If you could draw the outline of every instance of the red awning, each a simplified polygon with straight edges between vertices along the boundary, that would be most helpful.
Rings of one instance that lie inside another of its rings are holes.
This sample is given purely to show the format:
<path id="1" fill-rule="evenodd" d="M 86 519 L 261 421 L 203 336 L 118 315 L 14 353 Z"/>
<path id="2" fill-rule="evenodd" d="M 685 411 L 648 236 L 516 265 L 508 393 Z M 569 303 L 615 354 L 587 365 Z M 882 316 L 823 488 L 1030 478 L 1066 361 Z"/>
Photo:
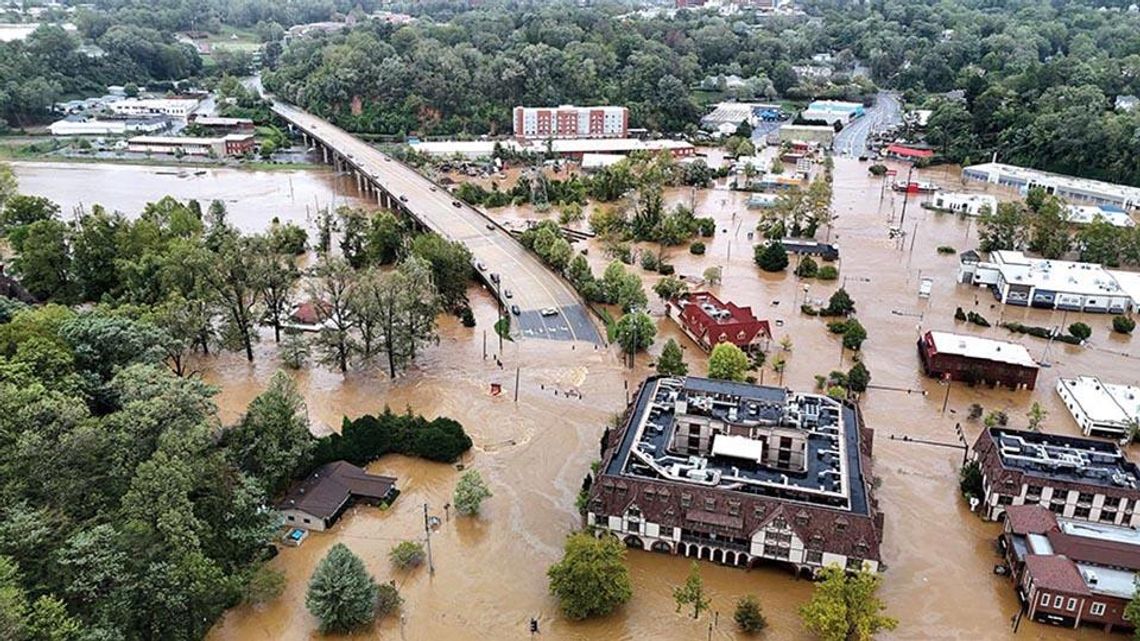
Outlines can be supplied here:
<path id="1" fill-rule="evenodd" d="M 887 147 L 887 154 L 910 158 L 930 158 L 934 156 L 933 150 L 927 149 L 917 149 L 897 144 L 893 144 Z"/>

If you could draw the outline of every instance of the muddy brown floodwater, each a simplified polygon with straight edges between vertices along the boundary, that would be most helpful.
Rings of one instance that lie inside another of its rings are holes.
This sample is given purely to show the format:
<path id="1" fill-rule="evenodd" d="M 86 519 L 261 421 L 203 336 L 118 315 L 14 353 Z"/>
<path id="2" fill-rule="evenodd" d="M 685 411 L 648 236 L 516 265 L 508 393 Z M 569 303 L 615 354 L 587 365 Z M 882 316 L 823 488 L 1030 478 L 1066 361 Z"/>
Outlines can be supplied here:
<path id="1" fill-rule="evenodd" d="M 439 345 L 426 351 L 410 370 L 393 381 L 378 371 L 354 371 L 345 376 L 312 366 L 295 374 L 316 432 L 338 428 L 341 418 L 390 407 L 461 420 L 476 444 L 463 463 L 481 471 L 494 493 L 479 518 L 450 518 L 431 536 L 436 571 L 395 572 L 386 555 L 396 542 L 423 536 L 423 503 L 440 518 L 460 472 L 451 466 L 389 455 L 373 464 L 371 471 L 398 476 L 403 495 L 386 513 L 364 507 L 350 512 L 328 533 L 313 533 L 300 548 L 285 548 L 272 563 L 289 578 L 283 596 L 262 607 L 241 606 L 229 611 L 208 636 L 211 641 L 290 641 L 320 638 L 303 602 L 308 576 L 330 546 L 341 541 L 359 554 L 379 581 L 396 581 L 405 600 L 404 612 L 352 637 L 427 640 L 522 638 L 530 617 L 538 617 L 545 640 L 738 639 L 730 619 L 735 599 L 748 592 L 759 596 L 770 624 L 766 639 L 808 640 L 795 611 L 810 595 L 811 585 L 775 568 L 747 571 L 702 564 L 701 573 L 712 594 L 712 614 L 696 621 L 675 612 L 670 590 L 684 580 L 688 560 L 640 551 L 628 554 L 635 597 L 609 619 L 579 623 L 564 621 L 547 591 L 546 568 L 560 556 L 561 541 L 579 522 L 572 505 L 583 476 L 598 453 L 599 436 L 608 417 L 624 408 L 627 393 L 649 373 L 653 355 L 641 355 L 634 370 L 624 369 L 612 349 L 534 340 L 505 343 L 502 369 L 483 355 L 484 336 L 496 316 L 492 299 L 475 286 L 470 292 L 478 324 L 473 330 L 442 317 Z M 1076 435 L 1078 429 L 1053 392 L 1056 376 L 1095 373 L 1110 380 L 1138 384 L 1137 344 L 1110 333 L 1108 316 L 1069 314 L 1065 322 L 1083 320 L 1095 328 L 1090 348 L 1054 344 L 1034 392 L 951 386 L 945 415 L 941 411 L 946 388 L 921 376 L 914 345 L 920 330 L 943 329 L 1021 341 L 1040 359 L 1044 341 L 954 323 L 954 307 L 976 310 L 995 324 L 1002 317 L 1046 325 L 1060 324 L 1062 313 L 996 306 L 990 294 L 954 283 L 957 256 L 937 254 L 940 244 L 964 250 L 976 244 L 975 225 L 957 217 L 929 212 L 911 200 L 903 227 L 914 234 L 901 244 L 887 236 L 900 217 L 903 200 L 866 174 L 866 165 L 839 157 L 835 172 L 835 224 L 830 234 L 842 246 L 841 282 L 798 281 L 792 274 L 763 274 L 753 264 L 748 235 L 760 215 L 744 208 L 744 195 L 722 189 L 670 191 L 668 201 L 693 201 L 699 214 L 716 217 L 719 227 L 704 256 L 693 256 L 683 247 L 666 250 L 679 273 L 697 276 L 709 265 L 723 265 L 725 279 L 715 292 L 773 321 L 776 341 L 788 334 L 793 342 L 782 384 L 810 390 L 816 376 L 853 363 L 821 320 L 798 314 L 803 298 L 825 300 L 844 279 L 869 334 L 863 355 L 876 384 L 904 390 L 872 389 L 863 398 L 866 421 L 875 431 L 874 468 L 885 518 L 883 599 L 901 625 L 881 639 L 1013 639 L 1009 623 L 1018 606 L 1008 581 L 992 574 L 998 526 L 977 520 L 960 500 L 955 484 L 962 451 L 889 440 L 892 434 L 955 443 L 955 423 L 961 422 L 971 442 L 982 426 L 964 419 L 970 403 L 1007 411 L 1013 425 L 1024 425 L 1028 407 L 1037 400 L 1049 411 L 1045 430 Z M 203 177 L 158 176 L 151 167 L 17 165 L 23 187 L 69 205 L 99 201 L 129 213 L 166 193 L 205 200 L 222 196 L 242 228 L 257 229 L 274 216 L 303 221 L 308 203 L 334 199 L 333 177 L 328 173 L 211 171 Z M 233 353 L 197 362 L 203 377 L 221 388 L 217 401 L 223 420 L 233 422 L 279 367 L 271 336 L 265 333 L 252 366 Z M 1102 639 L 1098 629 L 1064 630 L 1024 621 L 1017 639 Z M 662 316 L 655 353 L 671 335 L 683 343 L 692 373 L 704 374 L 707 358 Z M 939 169 L 920 176 L 961 190 L 956 173 Z M 536 216 L 527 210 L 507 209 L 490 212 L 505 221 Z M 600 246 L 591 242 L 589 255 L 596 272 L 607 263 Z M 932 298 L 917 298 L 921 277 L 934 278 Z M 515 367 L 521 372 L 518 402 L 513 401 Z M 492 331 L 486 339 L 488 354 L 499 353 Z M 663 305 L 650 294 L 652 310 L 660 317 Z M 490 384 L 502 383 L 503 395 L 491 397 Z M 779 376 L 766 367 L 763 380 L 777 383 Z M 657 278 L 634 267 L 650 287 Z M 581 391 L 581 401 L 561 392 Z"/>

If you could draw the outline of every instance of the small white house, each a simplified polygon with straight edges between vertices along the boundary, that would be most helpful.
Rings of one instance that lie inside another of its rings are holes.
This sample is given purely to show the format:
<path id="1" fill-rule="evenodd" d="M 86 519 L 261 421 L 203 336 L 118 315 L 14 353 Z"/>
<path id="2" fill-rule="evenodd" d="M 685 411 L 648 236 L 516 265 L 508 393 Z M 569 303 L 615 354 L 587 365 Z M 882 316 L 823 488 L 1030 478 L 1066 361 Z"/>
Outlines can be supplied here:
<path id="1" fill-rule="evenodd" d="M 980 216 L 983 212 L 996 213 L 998 200 L 993 195 L 946 192 L 937 192 L 927 204 L 928 207 L 937 210 L 963 214 L 969 216 Z"/>

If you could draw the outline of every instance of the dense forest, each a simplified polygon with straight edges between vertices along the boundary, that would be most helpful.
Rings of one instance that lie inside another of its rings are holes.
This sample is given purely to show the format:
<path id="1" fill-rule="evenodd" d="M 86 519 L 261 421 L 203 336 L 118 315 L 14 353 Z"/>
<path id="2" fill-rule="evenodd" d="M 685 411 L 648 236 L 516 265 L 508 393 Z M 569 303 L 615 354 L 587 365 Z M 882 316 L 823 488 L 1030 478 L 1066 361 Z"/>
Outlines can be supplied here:
<path id="1" fill-rule="evenodd" d="M 726 18 L 706 12 L 679 11 L 674 17 L 618 16 L 617 9 L 559 5 L 521 11 L 494 8 L 461 14 L 447 24 L 427 22 L 401 28 L 365 23 L 350 33 L 299 42 L 285 50 L 277 69 L 265 75 L 266 84 L 281 95 L 355 130 L 366 132 L 475 135 L 508 131 L 512 106 L 611 103 L 630 106 L 632 124 L 666 132 L 691 131 L 701 116 L 699 82 L 709 76 L 736 74 L 748 80 L 743 98 L 861 97 L 874 91 L 870 82 L 854 73 L 857 61 L 878 86 L 902 91 L 911 106 L 934 108 L 928 137 L 950 161 L 982 161 L 996 152 L 1003 161 L 1140 185 L 1140 112 L 1114 111 L 1115 96 L 1140 94 L 1140 14 L 1077 0 L 1047 3 L 1034 0 L 934 2 L 887 0 L 863 4 L 819 1 L 804 3 L 809 16 L 759 18 L 745 14 Z M 829 84 L 797 79 L 792 65 L 807 63 L 815 53 L 832 53 L 836 71 Z"/>
<path id="2" fill-rule="evenodd" d="M 67 217 L 48 199 L 20 194 L 9 167 L 0 163 L 0 236 L 18 255 L 5 265 L 43 305 L 32 306 L 0 295 L 0 640 L 21 641 L 199 640 L 227 606 L 276 597 L 284 579 L 264 565 L 280 523 L 268 505 L 293 481 L 320 464 L 345 457 L 361 465 L 391 451 L 451 462 L 472 445 L 458 422 L 389 413 L 353 420 L 343 436 L 313 438 L 301 398 L 288 375 L 279 372 L 236 424 L 222 425 L 212 399 L 217 391 L 202 381 L 192 363 L 204 355 L 228 348 L 251 359 L 262 332 L 281 342 L 280 356 L 287 367 L 302 367 L 311 345 L 317 360 L 336 368 L 376 365 L 394 376 L 434 339 L 436 313 L 464 305 L 471 258 L 465 248 L 429 234 L 413 236 L 390 214 L 347 209 L 322 214 L 318 264 L 303 275 L 295 262 L 307 246 L 306 233 L 297 226 L 276 224 L 264 234 L 245 235 L 230 225 L 224 205 L 160 199 L 132 219 L 97 207 Z M 295 301 L 316 300 L 318 331 L 309 339 L 281 327 Z"/>

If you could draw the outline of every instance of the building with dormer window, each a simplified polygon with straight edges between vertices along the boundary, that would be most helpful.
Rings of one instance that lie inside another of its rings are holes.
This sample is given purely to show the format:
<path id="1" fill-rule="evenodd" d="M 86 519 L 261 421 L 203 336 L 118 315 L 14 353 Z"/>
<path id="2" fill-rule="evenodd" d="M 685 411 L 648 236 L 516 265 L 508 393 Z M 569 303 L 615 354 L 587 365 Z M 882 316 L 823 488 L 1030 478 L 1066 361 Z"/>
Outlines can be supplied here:
<path id="1" fill-rule="evenodd" d="M 587 524 L 612 532 L 631 547 L 747 568 L 772 561 L 809 575 L 830 564 L 853 571 L 879 568 L 883 518 L 873 495 L 871 464 L 872 431 L 864 426 L 857 407 L 822 395 L 798 393 L 779 388 L 700 378 L 652 377 L 642 384 L 621 428 L 608 434 L 601 470 L 591 487 L 585 515 Z"/>

